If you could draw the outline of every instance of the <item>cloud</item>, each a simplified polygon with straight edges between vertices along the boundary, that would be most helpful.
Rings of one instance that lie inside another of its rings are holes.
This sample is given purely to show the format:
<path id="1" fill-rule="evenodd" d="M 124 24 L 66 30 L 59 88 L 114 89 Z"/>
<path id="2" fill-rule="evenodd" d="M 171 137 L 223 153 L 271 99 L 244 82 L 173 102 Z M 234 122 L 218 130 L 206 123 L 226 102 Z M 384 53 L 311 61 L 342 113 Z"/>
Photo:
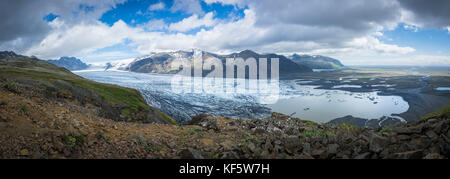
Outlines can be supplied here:
<path id="1" fill-rule="evenodd" d="M 165 20 L 159 19 L 153 19 L 155 20 L 151 20 L 144 24 L 139 25 L 139 27 L 143 28 L 148 31 L 159 31 L 164 30 L 168 28 L 168 25 L 163 21 Z"/>
<path id="2" fill-rule="evenodd" d="M 173 4 L 170 10 L 173 12 L 182 11 L 188 14 L 194 14 L 203 15 L 204 13 L 199 0 L 174 0 Z"/>
<path id="3" fill-rule="evenodd" d="M 402 27 L 406 30 L 407 30 L 415 32 L 418 32 L 419 30 L 419 28 L 418 27 L 414 25 L 409 25 L 407 24 Z"/>
<path id="4" fill-rule="evenodd" d="M 245 7 L 246 3 L 246 1 L 244 0 L 205 0 L 203 1 L 207 4 L 219 3 L 223 5 L 232 5 L 236 6 L 236 5 L 240 8 L 241 8 Z"/>
<path id="5" fill-rule="evenodd" d="M 214 19 L 213 18 L 213 14 L 212 12 L 210 12 L 203 16 L 203 18 L 199 18 L 198 15 L 195 14 L 187 18 L 186 18 L 179 22 L 170 24 L 169 29 L 169 30 L 174 31 L 184 32 L 200 27 L 204 26 L 205 27 L 210 27 L 214 25 L 216 23 Z"/>
<path id="6" fill-rule="evenodd" d="M 78 0 L 67 0 L 63 1 L 57 0 L 35 0 L 31 1 L 27 0 L 2 0 L 0 3 L 0 15 L 2 22 L 0 25 L 0 50 L 13 50 L 21 52 L 38 43 L 49 34 L 52 28 L 44 19 L 45 16 L 51 13 L 59 16 L 59 18 L 64 20 L 66 24 L 75 24 L 81 22 L 95 22 L 103 13 L 112 8 L 117 4 L 123 2 L 123 0 L 106 0 L 102 1 Z"/>
<path id="7" fill-rule="evenodd" d="M 316 1 L 304 0 L 290 1 L 292 0 L 280 0 L 276 1 L 266 0 L 262 0 L 258 1 L 249 1 L 249 7 L 255 11 L 257 18 L 257 25 L 262 26 L 269 26 L 280 23 L 283 24 L 294 24 L 310 26 L 325 27 L 335 27 L 358 32 L 366 32 L 378 27 L 387 27 L 397 21 L 401 16 L 398 3 L 396 1 L 388 0 L 375 0 L 365 1 L 343 0 Z"/>
<path id="8" fill-rule="evenodd" d="M 163 20 L 154 20 L 138 27 L 130 27 L 122 21 L 118 21 L 111 27 L 100 22 L 93 24 L 80 24 L 68 27 L 58 19 L 51 23 L 55 30 L 40 43 L 26 53 L 45 58 L 76 54 L 87 54 L 103 48 L 122 43 L 126 40 L 131 41 L 129 45 L 133 47 L 141 54 L 148 54 L 152 52 L 179 50 L 198 48 L 213 52 L 226 53 L 247 49 L 252 49 L 262 53 L 268 52 L 273 53 L 290 53 L 295 52 L 336 54 L 360 51 L 382 54 L 405 54 L 415 51 L 410 47 L 403 47 L 385 44 L 370 35 L 365 34 L 361 35 L 340 27 L 325 27 L 308 26 L 297 24 L 276 24 L 272 26 L 262 27 L 257 25 L 257 13 L 250 9 L 246 9 L 244 18 L 236 21 L 220 22 L 214 22 L 212 13 L 206 14 L 203 18 L 193 15 L 167 27 Z M 178 31 L 186 31 L 201 26 L 213 26 L 207 30 L 203 29 L 194 34 L 158 32 L 149 30 L 154 30 L 167 28 Z"/>
<path id="9" fill-rule="evenodd" d="M 165 4 L 162 2 L 161 2 L 154 4 L 150 5 L 148 9 L 151 11 L 161 10 L 165 9 Z"/>
<path id="10" fill-rule="evenodd" d="M 95 51 L 95 50 L 122 43 L 129 33 L 136 33 L 137 29 L 133 29 L 127 26 L 122 20 L 115 23 L 111 27 L 105 24 L 99 22 L 94 24 L 88 24 L 82 23 L 72 26 L 68 26 L 57 19 L 50 25 L 56 28 L 38 44 L 26 51 L 25 54 L 30 55 L 35 55 L 46 59 L 69 55 L 77 54 L 78 55 Z"/>
<path id="11" fill-rule="evenodd" d="M 412 47 L 389 44 L 382 41 L 383 31 L 395 29 L 401 22 L 406 22 L 407 26 L 415 27 L 447 29 L 450 33 L 450 25 L 445 23 L 445 12 L 432 12 L 428 10 L 417 10 L 419 5 L 402 1 L 382 0 L 359 1 L 347 0 L 336 0 L 322 1 L 300 0 L 296 1 L 288 0 L 273 1 L 269 0 L 250 1 L 218 0 L 203 0 L 207 4 L 218 3 L 222 4 L 233 5 L 237 8 L 244 8 L 244 16 L 240 16 L 232 20 L 226 20 L 214 18 L 214 12 L 203 12 L 200 0 L 175 0 L 170 9 L 171 13 L 181 11 L 190 16 L 177 22 L 169 24 L 167 19 L 152 19 L 145 23 L 130 26 L 121 20 L 117 21 L 112 26 L 102 23 L 98 20 L 104 13 L 122 1 L 108 0 L 105 4 L 84 0 L 54 1 L 54 4 L 46 4 L 36 10 L 34 2 L 19 0 L 15 7 L 18 11 L 7 10 L 0 1 L 1 8 L 6 10 L 0 13 L 5 22 L 1 24 L 0 42 L 0 49 L 6 49 L 12 47 L 19 47 L 29 55 L 35 55 L 45 59 L 63 56 L 77 56 L 106 58 L 106 56 L 127 56 L 121 51 L 109 51 L 102 55 L 101 50 L 118 44 L 130 48 L 133 53 L 146 54 L 153 52 L 191 49 L 196 48 L 218 53 L 227 53 L 247 49 L 251 49 L 261 53 L 304 53 L 328 55 L 342 58 L 344 62 L 348 59 L 356 61 L 400 58 L 399 56 L 409 56 L 419 50 Z M 51 22 L 42 21 L 42 17 L 51 12 L 60 16 Z M 167 5 L 158 3 L 148 7 L 155 10 Z M 436 21 L 426 23 L 427 16 L 436 16 Z M 435 58 L 447 63 L 447 58 Z M 94 8 L 80 8 L 80 2 L 85 7 Z M 8 16 L 6 12 L 16 15 Z M 37 0 L 35 2 L 50 2 Z M 417 56 L 417 61 L 422 62 Z"/>
<path id="12" fill-rule="evenodd" d="M 396 45 L 387 44 L 380 42 L 377 38 L 370 36 L 366 36 L 368 37 L 356 38 L 352 40 L 353 41 L 348 42 L 348 47 L 352 47 L 356 49 L 361 49 L 373 51 L 378 53 L 379 54 L 383 55 L 402 54 L 407 54 L 415 51 L 415 49 L 410 47 L 400 47 Z"/>
<path id="13" fill-rule="evenodd" d="M 422 27 L 429 28 L 436 28 L 441 29 L 450 26 L 450 1 L 446 0 L 435 0 L 431 1 L 427 0 L 398 0 L 402 8 L 406 11 L 407 16 L 404 17 L 404 21 L 408 22 L 412 24 L 416 24 Z"/>

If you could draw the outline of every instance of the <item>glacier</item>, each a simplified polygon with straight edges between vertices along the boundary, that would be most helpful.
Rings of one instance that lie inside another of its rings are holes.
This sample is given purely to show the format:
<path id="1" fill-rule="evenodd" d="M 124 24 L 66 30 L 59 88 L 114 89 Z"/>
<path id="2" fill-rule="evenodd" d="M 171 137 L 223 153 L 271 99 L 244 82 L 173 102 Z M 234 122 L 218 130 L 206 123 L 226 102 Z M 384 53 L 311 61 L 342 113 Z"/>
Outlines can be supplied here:
<path id="1" fill-rule="evenodd" d="M 299 83 L 295 80 L 281 80 L 277 83 L 277 90 L 273 90 L 273 86 L 266 89 L 264 94 L 240 84 L 226 81 L 224 89 L 212 86 L 207 85 L 208 91 L 204 89 L 194 90 L 202 85 L 187 83 L 188 88 L 183 84 L 173 83 L 174 75 L 164 74 L 153 74 L 129 72 L 117 70 L 105 71 L 86 70 L 73 72 L 83 77 L 99 82 L 115 84 L 136 89 L 141 92 L 148 104 L 159 109 L 172 117 L 180 123 L 183 123 L 191 119 L 195 115 L 203 113 L 219 116 L 248 119 L 255 118 L 264 118 L 270 116 L 272 112 L 279 112 L 306 120 L 324 123 L 340 117 L 350 115 L 357 117 L 368 119 L 380 119 L 386 116 L 398 118 L 392 114 L 399 114 L 407 111 L 409 107 L 408 103 L 399 96 L 382 96 L 377 94 L 377 92 L 363 92 L 359 93 L 344 91 L 337 89 L 315 89 L 319 86 L 310 86 Z M 223 92 L 223 90 L 232 88 L 231 92 Z M 267 98 L 276 100 L 267 103 Z M 206 80 L 200 77 L 198 80 Z M 247 81 L 240 81 L 242 82 L 251 83 Z"/>

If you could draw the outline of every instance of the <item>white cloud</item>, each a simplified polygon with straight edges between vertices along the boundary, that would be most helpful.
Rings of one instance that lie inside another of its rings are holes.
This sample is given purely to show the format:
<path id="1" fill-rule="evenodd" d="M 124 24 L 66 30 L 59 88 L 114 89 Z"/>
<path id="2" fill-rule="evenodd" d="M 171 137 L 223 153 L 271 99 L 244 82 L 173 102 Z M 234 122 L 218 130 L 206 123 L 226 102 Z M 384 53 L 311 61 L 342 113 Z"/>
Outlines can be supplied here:
<path id="1" fill-rule="evenodd" d="M 154 4 L 150 5 L 148 9 L 151 11 L 161 10 L 165 9 L 165 4 L 162 2 L 161 2 Z"/>
<path id="2" fill-rule="evenodd" d="M 374 36 L 381 37 L 385 35 L 381 32 L 378 31 L 373 34 Z"/>
<path id="3" fill-rule="evenodd" d="M 377 53 L 382 55 L 403 54 L 407 54 L 415 51 L 415 49 L 410 47 L 400 47 L 396 45 L 392 45 L 383 43 L 378 40 L 377 38 L 370 36 L 365 36 L 367 37 L 356 38 L 348 43 L 348 46 L 357 49 L 361 49 L 373 51 Z"/>
<path id="4" fill-rule="evenodd" d="M 0 50 L 13 50 L 19 53 L 22 53 L 32 46 L 38 44 L 53 30 L 43 18 L 50 13 L 56 15 L 68 25 L 73 25 L 81 22 L 88 23 L 94 23 L 107 11 L 113 8 L 118 4 L 124 2 L 124 0 L 105 0 L 101 1 L 83 0 L 67 0 L 63 1 L 59 0 L 35 0 L 31 1 L 27 0 L 0 0 L 0 16 L 2 20 L 0 24 Z"/>
<path id="5" fill-rule="evenodd" d="M 163 21 L 165 20 L 159 19 L 154 19 L 156 20 L 151 20 L 146 23 L 139 26 L 140 27 L 141 27 L 147 30 L 147 31 L 164 30 L 168 28 L 168 25 Z"/>
<path id="6" fill-rule="evenodd" d="M 387 44 L 377 38 L 384 39 L 382 31 L 393 28 L 405 17 L 402 12 L 398 11 L 398 4 L 383 0 L 375 0 L 382 5 L 376 4 L 364 10 L 364 3 L 353 5 L 357 9 L 335 8 L 337 12 L 324 13 L 327 9 L 327 5 L 322 3 L 307 1 L 302 1 L 303 6 L 299 8 L 308 12 L 298 12 L 297 6 L 287 7 L 281 3 L 287 3 L 288 1 L 277 2 L 261 0 L 266 5 L 252 4 L 245 10 L 242 18 L 231 21 L 222 21 L 214 18 L 212 12 L 204 14 L 203 9 L 197 7 L 180 6 L 185 1 L 176 1 L 171 8 L 172 11 L 183 11 L 192 15 L 176 23 L 168 24 L 162 19 L 153 19 L 146 23 L 132 27 L 120 20 L 111 26 L 95 21 L 70 24 L 63 19 L 58 19 L 49 24 L 52 32 L 26 52 L 30 55 L 35 55 L 44 59 L 62 56 L 74 56 L 102 58 L 118 56 L 125 57 L 124 52 L 104 52 L 104 54 L 96 54 L 97 50 L 130 41 L 126 45 L 142 55 L 154 52 L 180 50 L 196 48 L 218 53 L 227 53 L 247 49 L 251 49 L 261 53 L 302 53 L 328 55 L 341 59 L 345 63 L 351 64 L 366 63 L 384 63 L 383 59 L 390 59 L 389 63 L 429 63 L 426 58 L 434 59 L 433 63 L 440 61 L 450 66 L 449 58 L 445 56 L 415 56 L 409 55 L 417 50 L 412 47 Z M 204 0 L 207 4 L 215 3 L 236 4 L 232 1 Z M 200 27 L 211 27 L 192 34 L 183 33 Z M 266 13 L 268 8 L 283 9 L 272 13 Z M 347 3 L 354 1 L 340 1 L 336 6 Z M 406 23 L 415 27 L 420 27 L 412 23 Z M 450 34 L 450 26 L 446 27 Z M 318 19 L 323 19 L 323 21 L 314 21 Z M 22 43 L 18 39 L 15 43 Z M 191 1 L 195 4 L 199 1 Z M 376 16 L 382 13 L 382 17 Z M 167 29 L 171 32 L 163 32 Z"/>
<path id="7" fill-rule="evenodd" d="M 415 25 L 419 27 L 426 28 L 432 28 L 441 29 L 450 25 L 450 10 L 449 12 L 450 6 L 450 1 L 446 0 L 433 0 L 432 2 L 424 0 L 397 0 L 403 12 L 403 18 L 406 23 Z"/>
<path id="8" fill-rule="evenodd" d="M 171 11 L 174 12 L 178 11 L 182 11 L 189 14 L 194 14 L 203 15 L 204 13 L 199 0 L 174 0 L 173 4 L 171 8 Z"/>
<path id="9" fill-rule="evenodd" d="M 240 8 L 246 7 L 245 6 L 246 1 L 244 0 L 205 0 L 203 1 L 207 4 L 219 3 L 225 5 L 236 5 Z"/>
<path id="10" fill-rule="evenodd" d="M 38 44 L 29 49 L 25 54 L 38 56 L 47 59 L 70 55 L 78 55 L 95 51 L 95 50 L 121 43 L 130 33 L 137 32 L 137 29 L 133 29 L 129 27 L 121 20 L 116 22 L 111 27 L 105 24 L 99 22 L 94 24 L 86 24 L 82 23 L 72 26 L 67 26 L 62 22 L 57 19 L 51 24 L 55 29 L 51 33 Z"/>
<path id="11" fill-rule="evenodd" d="M 410 47 L 400 47 L 396 45 L 384 44 L 376 38 L 370 35 L 355 35 L 344 29 L 335 27 L 327 28 L 321 28 L 308 26 L 279 24 L 269 27 L 260 27 L 256 25 L 257 18 L 255 11 L 245 9 L 245 18 L 230 22 L 215 22 L 211 13 L 206 14 L 202 19 L 195 15 L 167 27 L 163 20 L 154 20 L 138 27 L 130 27 L 122 21 L 118 21 L 111 27 L 100 22 L 93 24 L 84 24 L 68 27 L 58 20 L 52 21 L 52 26 L 55 30 L 38 45 L 29 50 L 27 54 L 35 55 L 39 57 L 46 58 L 78 54 L 86 55 L 103 48 L 122 43 L 126 39 L 131 41 L 128 46 L 135 48 L 137 52 L 144 55 L 153 52 L 191 49 L 198 48 L 212 52 L 227 53 L 247 49 L 252 49 L 262 53 L 268 52 L 275 53 L 287 53 L 298 52 L 328 55 L 338 55 L 352 53 L 357 53 L 379 55 L 390 55 L 411 53 L 415 50 Z M 167 28 L 178 31 L 185 31 L 202 26 L 213 26 L 212 29 L 206 30 L 202 29 L 196 34 L 172 33 L 149 31 Z"/>
<path id="12" fill-rule="evenodd" d="M 406 30 L 407 30 L 415 32 L 418 32 L 419 31 L 419 27 L 418 27 L 414 25 L 409 25 L 407 24 L 402 27 Z"/>
<path id="13" fill-rule="evenodd" d="M 209 13 L 207 13 L 203 18 L 199 18 L 198 15 L 195 14 L 187 18 L 186 18 L 179 22 L 170 24 L 169 29 L 169 30 L 174 31 L 184 32 L 187 31 L 200 27 L 204 26 L 205 27 L 210 27 L 214 25 L 216 23 L 214 19 L 213 18 L 213 13 L 211 12 Z"/>

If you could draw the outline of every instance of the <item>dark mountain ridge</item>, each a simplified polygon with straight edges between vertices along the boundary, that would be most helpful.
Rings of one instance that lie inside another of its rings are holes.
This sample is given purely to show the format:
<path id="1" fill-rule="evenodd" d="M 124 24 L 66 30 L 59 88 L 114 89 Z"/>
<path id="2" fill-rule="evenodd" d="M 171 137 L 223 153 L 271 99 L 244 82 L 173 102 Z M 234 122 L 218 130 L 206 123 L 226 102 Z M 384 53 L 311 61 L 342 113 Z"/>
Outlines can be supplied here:
<path id="1" fill-rule="evenodd" d="M 90 66 L 83 62 L 79 59 L 75 57 L 61 57 L 60 59 L 56 60 L 48 60 L 48 62 L 58 66 L 63 67 L 71 71 L 79 70 L 83 70 L 89 67 Z"/>
<path id="2" fill-rule="evenodd" d="M 126 70 L 134 72 L 147 73 L 166 73 L 171 74 L 176 73 L 180 70 L 175 70 L 171 69 L 170 64 L 180 57 L 188 59 L 192 61 L 195 55 L 202 55 L 202 59 L 206 61 L 211 57 L 215 58 L 220 59 L 223 65 L 223 74 L 225 77 L 226 71 L 226 58 L 242 58 L 246 60 L 251 57 L 255 59 L 257 64 L 257 68 L 259 68 L 260 58 L 266 58 L 267 62 L 268 74 L 272 73 L 271 72 L 271 68 L 272 58 L 279 58 L 279 76 L 287 75 L 295 73 L 299 73 L 312 72 L 312 69 L 304 65 L 298 64 L 295 63 L 286 57 L 282 55 L 272 54 L 266 54 L 262 55 L 250 50 L 245 50 L 241 52 L 237 53 L 233 53 L 228 55 L 220 55 L 208 52 L 195 50 L 191 52 L 182 51 L 170 52 L 163 52 L 159 53 L 149 56 L 138 58 L 136 60 L 129 64 Z M 210 71 L 203 71 L 203 76 L 207 75 Z M 248 69 L 245 75 L 248 76 Z"/>
<path id="3" fill-rule="evenodd" d="M 304 65 L 310 68 L 315 69 L 339 69 L 344 67 L 344 66 L 339 60 L 329 57 L 318 55 L 310 56 L 312 55 L 302 55 L 294 54 L 290 57 L 293 62 L 294 62 L 301 65 Z"/>

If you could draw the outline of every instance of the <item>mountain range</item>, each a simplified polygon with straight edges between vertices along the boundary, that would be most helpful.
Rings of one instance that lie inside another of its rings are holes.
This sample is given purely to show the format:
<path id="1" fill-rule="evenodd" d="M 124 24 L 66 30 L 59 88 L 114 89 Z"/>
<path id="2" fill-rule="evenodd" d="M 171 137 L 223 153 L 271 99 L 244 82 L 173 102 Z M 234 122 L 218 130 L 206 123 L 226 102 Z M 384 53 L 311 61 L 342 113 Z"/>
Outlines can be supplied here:
<path id="1" fill-rule="evenodd" d="M 318 55 L 310 56 L 312 55 L 302 55 L 294 54 L 289 58 L 293 61 L 298 64 L 307 66 L 308 67 L 314 69 L 340 69 L 344 67 L 344 66 L 339 60 L 332 58 L 324 56 Z"/>
<path id="2" fill-rule="evenodd" d="M 195 57 L 201 55 L 203 60 L 208 60 L 211 56 L 220 60 L 224 66 L 225 66 L 227 58 L 241 58 L 246 59 L 251 57 L 255 58 L 257 64 L 259 67 L 259 58 L 266 58 L 268 62 L 267 68 L 269 75 L 271 71 L 270 66 L 272 58 L 279 58 L 279 71 L 280 75 L 285 75 L 295 73 L 299 73 L 312 72 L 312 69 L 339 69 L 345 66 L 339 61 L 339 60 L 324 56 L 319 56 L 301 55 L 295 54 L 289 57 L 272 53 L 268 54 L 259 54 L 250 50 L 245 50 L 238 53 L 234 53 L 226 55 L 220 55 L 200 50 L 195 49 L 191 51 L 180 51 L 155 53 L 134 59 L 130 59 L 99 63 L 91 63 L 87 64 L 74 57 L 62 57 L 58 60 L 49 60 L 47 61 L 58 66 L 64 67 L 72 71 L 84 70 L 97 71 L 112 71 L 116 70 L 123 71 L 128 71 L 142 73 L 158 73 L 173 74 L 178 72 L 180 70 L 173 70 L 170 65 L 173 62 L 181 57 L 187 59 L 191 60 Z M 210 72 L 206 70 L 203 73 L 204 76 Z M 224 67 L 223 71 L 226 75 L 226 70 Z"/>
<path id="3" fill-rule="evenodd" d="M 85 69 L 89 67 L 90 66 L 84 63 L 79 59 L 74 57 L 61 57 L 60 59 L 56 60 L 48 60 L 48 62 L 58 66 L 63 67 L 71 71 L 81 70 Z"/>

